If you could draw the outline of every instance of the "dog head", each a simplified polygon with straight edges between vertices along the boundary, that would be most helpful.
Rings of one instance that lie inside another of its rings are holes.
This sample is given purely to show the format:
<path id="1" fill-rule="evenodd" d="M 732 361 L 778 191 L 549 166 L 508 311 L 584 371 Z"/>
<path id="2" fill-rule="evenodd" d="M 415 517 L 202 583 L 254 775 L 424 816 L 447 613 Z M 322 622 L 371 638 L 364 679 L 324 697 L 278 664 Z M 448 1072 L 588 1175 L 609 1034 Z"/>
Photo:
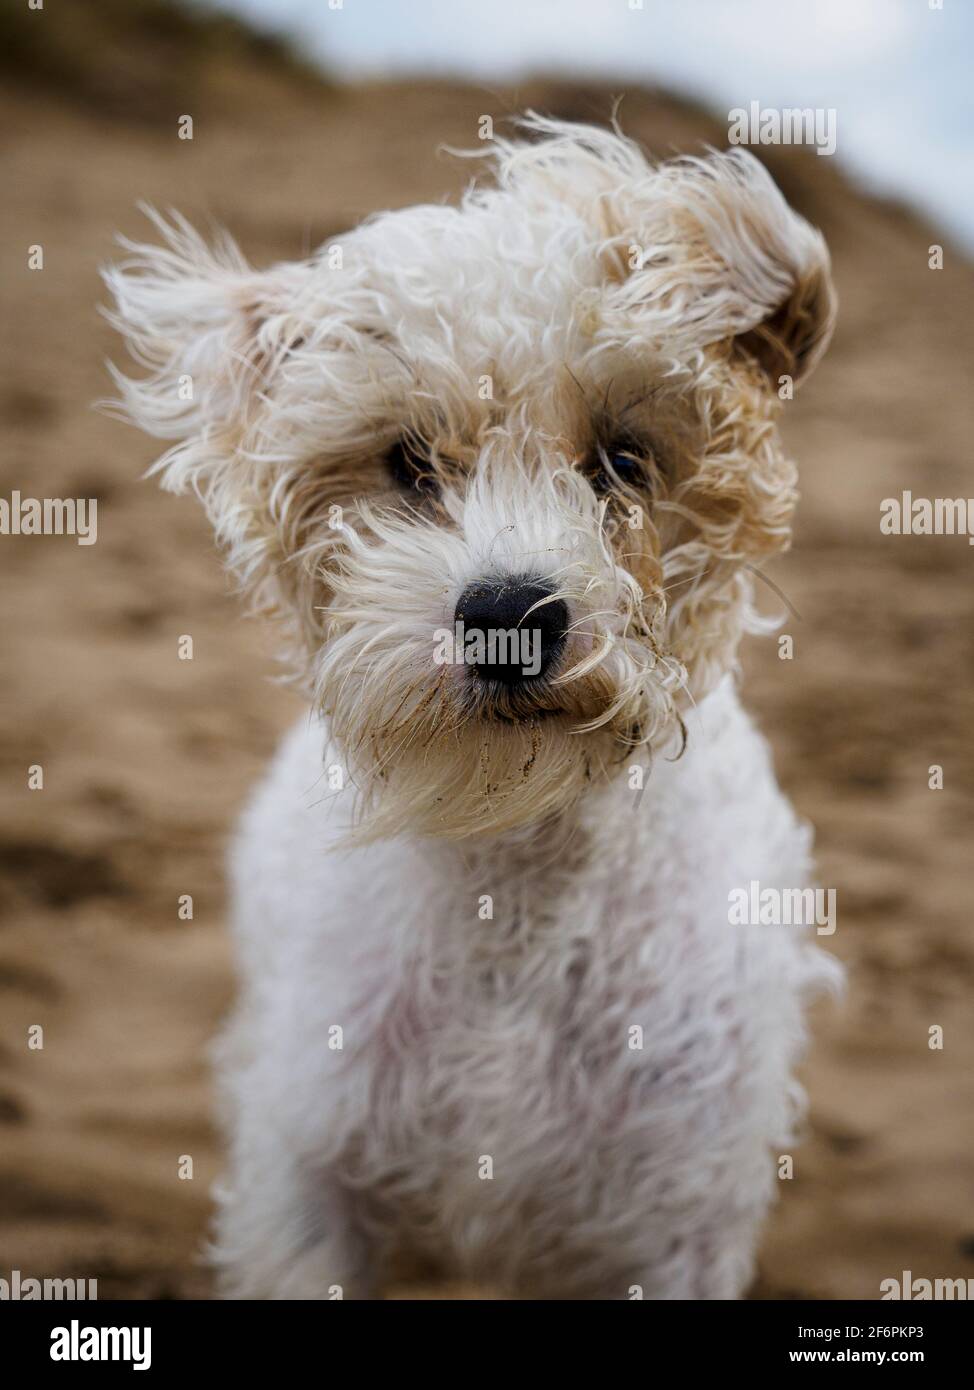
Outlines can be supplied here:
<path id="1" fill-rule="evenodd" d="M 774 422 L 781 401 L 814 364 L 830 336 L 835 304 L 823 238 L 789 209 L 763 166 L 743 151 L 651 164 L 619 133 L 530 117 L 530 140 L 492 142 L 494 182 L 470 189 L 458 207 L 420 206 L 375 217 L 305 261 L 255 272 L 228 240 L 211 250 L 181 218 L 156 219 L 163 245 L 126 245 L 128 257 L 105 276 L 116 301 L 112 316 L 148 377 L 116 377 L 125 414 L 147 432 L 176 441 L 155 466 L 169 489 L 197 491 L 243 584 L 290 625 L 293 655 L 330 723 L 360 796 L 359 836 L 412 831 L 458 837 L 543 821 L 646 749 L 680 748 L 684 704 L 703 695 L 733 664 L 741 632 L 760 625 L 751 602 L 752 568 L 788 544 L 796 471 L 783 454 Z"/>

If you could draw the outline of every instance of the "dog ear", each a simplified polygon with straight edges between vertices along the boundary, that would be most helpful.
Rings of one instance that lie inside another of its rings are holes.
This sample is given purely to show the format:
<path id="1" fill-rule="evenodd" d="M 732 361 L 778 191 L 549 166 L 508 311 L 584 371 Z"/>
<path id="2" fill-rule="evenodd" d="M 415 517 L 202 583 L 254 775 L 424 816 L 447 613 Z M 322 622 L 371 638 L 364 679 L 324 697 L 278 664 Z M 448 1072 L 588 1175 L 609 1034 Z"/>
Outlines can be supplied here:
<path id="1" fill-rule="evenodd" d="M 731 339 L 736 350 L 759 364 L 775 388 L 782 373 L 796 382 L 807 377 L 827 346 L 834 326 L 836 302 L 826 244 L 820 233 L 789 207 L 767 170 L 749 152 L 738 150 L 701 157 L 682 157 L 663 164 L 631 194 L 622 194 L 620 213 L 641 241 L 639 263 L 620 289 L 620 297 L 636 315 L 653 315 L 652 323 L 660 337 L 693 348 Z"/>
<path id="2" fill-rule="evenodd" d="M 102 272 L 115 304 L 104 315 L 125 339 L 133 359 L 150 374 L 136 381 L 108 364 L 121 399 L 110 403 L 148 435 L 183 442 L 168 452 L 155 467 L 165 474 L 164 484 L 176 491 L 195 483 L 208 458 L 214 465 L 232 437 L 238 439 L 252 421 L 267 374 L 301 332 L 298 311 L 308 272 L 307 264 L 282 265 L 261 273 L 250 268 L 234 243 L 225 234 L 212 249 L 182 217 L 172 212 L 168 221 L 151 209 L 142 207 L 163 238 L 160 246 L 119 239 L 127 258 Z"/>
<path id="3" fill-rule="evenodd" d="M 596 228 L 608 285 L 600 317 L 608 335 L 662 355 L 679 357 L 724 340 L 760 366 L 775 389 L 785 372 L 796 382 L 807 376 L 829 343 L 837 310 L 828 252 L 822 235 L 791 209 L 762 163 L 744 149 L 681 157 L 655 165 L 618 129 L 575 124 L 529 113 L 519 124 L 534 138 L 526 143 L 495 139 L 492 149 L 501 188 L 512 188 L 530 200 L 559 200 Z"/>
<path id="4" fill-rule="evenodd" d="M 124 337 L 132 357 L 148 374 L 134 380 L 110 366 L 119 396 L 107 406 L 151 435 L 175 442 L 151 468 L 168 491 L 194 491 L 202 502 L 230 566 L 257 607 L 275 611 L 312 644 L 321 622 L 315 550 L 335 537 L 325 523 L 329 496 L 325 465 L 308 442 L 321 434 L 327 419 L 354 395 L 341 387 L 356 365 L 347 347 L 355 335 L 339 305 L 329 267 L 316 259 L 255 271 L 227 237 L 211 249 L 181 217 L 148 213 L 163 238 L 161 246 L 122 242 L 128 256 L 103 274 L 115 304 L 105 315 Z"/>

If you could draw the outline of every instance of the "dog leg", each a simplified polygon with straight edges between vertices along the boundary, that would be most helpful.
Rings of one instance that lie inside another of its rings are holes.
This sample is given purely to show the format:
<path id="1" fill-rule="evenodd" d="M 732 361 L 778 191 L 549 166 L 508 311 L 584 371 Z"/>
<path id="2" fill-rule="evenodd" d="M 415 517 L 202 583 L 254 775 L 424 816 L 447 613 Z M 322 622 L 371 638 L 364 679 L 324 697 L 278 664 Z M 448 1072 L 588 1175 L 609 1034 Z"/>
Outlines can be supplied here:
<path id="1" fill-rule="evenodd" d="M 754 1277 L 754 1253 L 760 1226 L 760 1216 L 750 1216 L 704 1233 L 697 1233 L 672 1243 L 667 1259 L 654 1258 L 644 1266 L 621 1273 L 617 1286 L 604 1290 L 603 1297 L 612 1298 L 658 1300 L 735 1300 L 744 1297 Z"/>
<path id="2" fill-rule="evenodd" d="M 222 1297 L 244 1299 L 325 1300 L 374 1296 L 372 1248 L 355 1217 L 352 1196 L 326 1165 L 312 1161 L 295 1142 L 293 1131 L 278 1112 L 266 1085 L 254 1074 L 261 1062 L 243 1060 L 241 1044 L 248 1020 L 242 1009 L 218 1045 L 224 1124 L 229 1144 L 229 1172 L 216 1189 L 215 1239 L 210 1251 Z"/>
<path id="3" fill-rule="evenodd" d="M 325 1300 L 372 1298 L 376 1294 L 372 1244 L 355 1219 L 350 1194 L 328 1174 L 301 1174 L 285 1154 L 279 1154 L 276 1166 L 248 1164 L 231 1175 L 231 1182 L 217 1193 L 216 1239 L 210 1256 L 217 1269 L 221 1296 L 234 1299 Z"/>

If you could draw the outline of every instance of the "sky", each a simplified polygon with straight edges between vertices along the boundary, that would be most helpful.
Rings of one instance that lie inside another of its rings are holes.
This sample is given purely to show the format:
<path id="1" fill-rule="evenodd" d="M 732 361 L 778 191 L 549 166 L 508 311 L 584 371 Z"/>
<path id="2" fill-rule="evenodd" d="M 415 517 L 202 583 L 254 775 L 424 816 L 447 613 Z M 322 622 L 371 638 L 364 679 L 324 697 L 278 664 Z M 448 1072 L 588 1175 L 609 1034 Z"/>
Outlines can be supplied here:
<path id="1" fill-rule="evenodd" d="M 514 82 L 532 74 L 586 76 L 620 83 L 650 82 L 696 98 L 720 114 L 757 100 L 763 108 L 807 107 L 835 109 L 836 161 L 872 190 L 904 199 L 925 211 L 937 230 L 974 249 L 974 0 L 902 0 L 640 0 L 536 0 L 339 0 L 286 0 L 197 0 L 198 4 L 235 13 L 262 28 L 288 35 L 303 53 L 340 81 L 389 76 L 450 76 L 488 83 Z"/>

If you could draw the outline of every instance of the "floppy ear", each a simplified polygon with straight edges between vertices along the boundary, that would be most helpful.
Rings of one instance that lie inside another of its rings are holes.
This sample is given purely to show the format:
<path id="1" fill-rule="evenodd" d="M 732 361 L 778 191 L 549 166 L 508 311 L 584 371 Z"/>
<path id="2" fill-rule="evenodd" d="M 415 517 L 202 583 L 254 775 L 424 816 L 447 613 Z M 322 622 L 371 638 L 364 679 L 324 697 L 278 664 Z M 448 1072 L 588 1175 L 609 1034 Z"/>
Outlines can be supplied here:
<path id="1" fill-rule="evenodd" d="M 682 157 L 661 165 L 629 198 L 623 213 L 641 242 L 641 265 L 619 289 L 630 310 L 653 314 L 653 323 L 669 339 L 693 348 L 733 338 L 738 349 L 760 365 L 774 386 L 782 373 L 797 382 L 808 375 L 826 348 L 834 326 L 836 302 L 826 244 L 821 234 L 790 208 L 765 168 L 749 152 L 737 150 L 703 157 Z"/>
<path id="2" fill-rule="evenodd" d="M 607 334 L 631 345 L 640 340 L 664 357 L 686 355 L 713 343 L 734 340 L 739 351 L 758 363 L 775 386 L 782 372 L 797 380 L 807 376 L 830 341 L 836 306 L 827 248 L 821 234 L 790 209 L 765 167 L 746 150 L 681 157 L 653 166 L 635 142 L 614 129 L 569 123 L 529 113 L 520 125 L 539 138 L 532 144 L 494 140 L 499 182 L 539 200 L 557 198 L 593 224 L 601 235 L 600 248 L 609 283 L 600 318 Z"/>
<path id="3" fill-rule="evenodd" d="M 112 405 L 149 435 L 183 442 L 160 459 L 155 469 L 164 472 L 164 486 L 177 491 L 196 485 L 208 462 L 212 465 L 230 441 L 239 439 L 253 419 L 265 376 L 300 331 L 296 313 L 308 274 L 307 264 L 281 265 L 263 273 L 252 269 L 226 234 L 212 249 L 182 217 L 172 212 L 168 221 L 150 208 L 142 207 L 163 238 L 163 245 L 142 244 L 119 238 L 127 257 L 102 273 L 115 304 L 105 315 L 125 339 L 132 357 L 150 374 L 139 380 L 129 379 L 110 364 L 109 368 L 121 398 Z"/>
<path id="4" fill-rule="evenodd" d="M 180 216 L 170 214 L 170 221 L 149 212 L 164 244 L 148 245 L 122 241 L 127 257 L 103 273 L 115 304 L 105 315 L 124 337 L 133 358 L 148 374 L 135 380 L 110 367 L 119 395 L 109 406 L 150 435 L 175 442 L 152 467 L 168 491 L 197 493 L 241 584 L 251 589 L 256 606 L 276 611 L 313 643 L 320 625 L 317 557 L 334 535 L 326 525 L 328 498 L 325 462 L 315 453 L 326 419 L 343 411 L 342 366 L 353 355 L 345 350 L 350 333 L 315 260 L 276 266 L 262 273 L 251 268 L 228 237 L 212 250 Z"/>

